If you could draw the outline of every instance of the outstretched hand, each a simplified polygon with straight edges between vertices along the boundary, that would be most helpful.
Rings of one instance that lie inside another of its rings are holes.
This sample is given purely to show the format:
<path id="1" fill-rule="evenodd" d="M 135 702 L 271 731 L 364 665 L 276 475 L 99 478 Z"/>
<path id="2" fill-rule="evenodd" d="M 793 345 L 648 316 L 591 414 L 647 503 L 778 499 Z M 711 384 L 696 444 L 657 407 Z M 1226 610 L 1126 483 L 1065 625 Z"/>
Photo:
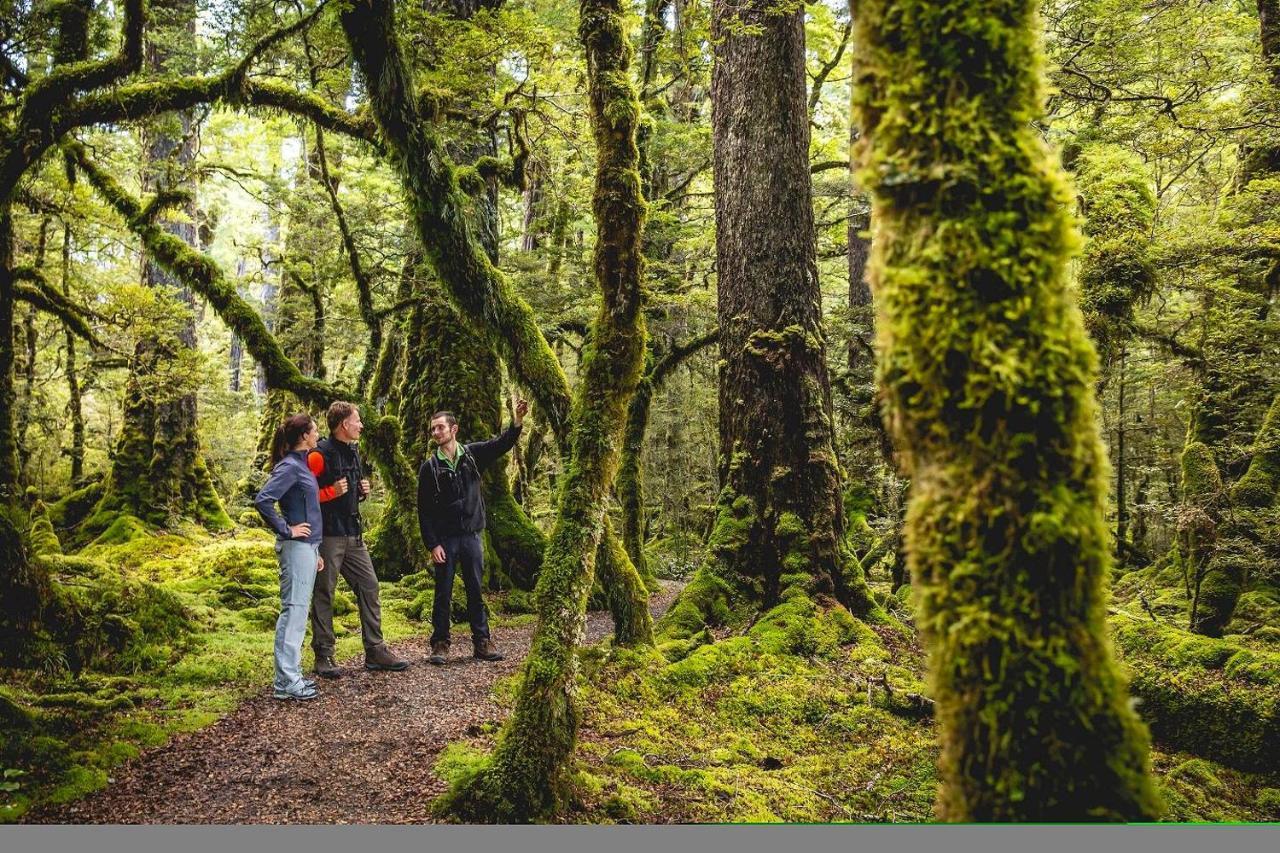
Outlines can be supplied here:
<path id="1" fill-rule="evenodd" d="M 522 425 L 523 419 L 529 410 L 529 405 L 527 401 L 523 399 L 518 399 L 515 405 L 514 416 L 514 421 L 516 425 Z"/>

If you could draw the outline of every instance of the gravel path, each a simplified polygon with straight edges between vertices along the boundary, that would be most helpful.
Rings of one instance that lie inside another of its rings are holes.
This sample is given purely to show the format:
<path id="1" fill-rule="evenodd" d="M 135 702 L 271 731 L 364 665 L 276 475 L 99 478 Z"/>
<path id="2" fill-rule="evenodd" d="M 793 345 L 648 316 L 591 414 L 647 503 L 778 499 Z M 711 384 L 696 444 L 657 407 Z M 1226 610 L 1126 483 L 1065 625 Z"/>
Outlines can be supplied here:
<path id="1" fill-rule="evenodd" d="M 115 769 L 111 785 L 78 801 L 28 813 L 25 823 L 185 824 L 330 824 L 353 823 L 404 824 L 430 822 L 426 804 L 446 787 L 432 771 L 437 755 L 447 744 L 478 732 L 483 724 L 503 720 L 506 712 L 490 699 L 495 679 L 514 674 L 528 652 L 533 628 L 529 626 L 494 633 L 506 660 L 488 664 L 469 657 L 470 642 L 455 643 L 452 658 L 444 668 L 426 664 L 426 638 L 395 644 L 394 650 L 414 663 L 403 673 L 365 672 L 360 658 L 342 662 L 343 676 L 320 684 L 321 698 L 309 702 L 287 703 L 272 699 L 266 689 L 208 728 L 180 736 Z M 609 613 L 588 614 L 588 642 L 597 642 L 612 631 Z M 666 610 L 678 590 L 677 584 L 668 583 L 650 602 L 655 615 Z"/>

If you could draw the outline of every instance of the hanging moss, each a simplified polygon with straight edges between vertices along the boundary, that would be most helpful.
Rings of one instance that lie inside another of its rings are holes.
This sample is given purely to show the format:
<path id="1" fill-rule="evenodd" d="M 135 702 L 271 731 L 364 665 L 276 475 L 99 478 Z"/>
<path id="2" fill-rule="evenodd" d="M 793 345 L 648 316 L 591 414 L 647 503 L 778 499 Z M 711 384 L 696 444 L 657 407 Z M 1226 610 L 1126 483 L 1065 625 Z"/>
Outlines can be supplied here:
<path id="1" fill-rule="evenodd" d="M 1098 433 L 1093 386 L 1097 363 L 1066 281 L 1067 258 L 1077 244 L 1069 216 L 1071 194 L 1035 129 L 1042 109 L 1042 67 L 1035 2 L 909 2 L 873 0 L 859 4 L 856 27 L 856 123 L 861 129 L 859 177 L 872 196 L 875 231 L 870 268 L 888 421 L 912 486 L 904 538 L 926 643 L 941 740 L 939 817 L 951 821 L 1136 820 L 1157 818 L 1163 811 L 1149 773 L 1146 730 L 1132 710 L 1105 633 L 1105 582 L 1111 563 L 1105 516 L 1106 463 Z"/>
<path id="2" fill-rule="evenodd" d="M 1092 144 L 1084 147 L 1075 163 L 1076 184 L 1082 198 L 1085 218 L 1084 233 L 1087 239 L 1079 268 L 1080 297 L 1086 326 L 1097 348 L 1104 371 L 1116 356 L 1120 345 L 1129 335 L 1128 329 L 1136 304 L 1150 297 L 1157 283 L 1150 237 L 1157 202 L 1143 161 L 1134 153 L 1114 145 Z"/>

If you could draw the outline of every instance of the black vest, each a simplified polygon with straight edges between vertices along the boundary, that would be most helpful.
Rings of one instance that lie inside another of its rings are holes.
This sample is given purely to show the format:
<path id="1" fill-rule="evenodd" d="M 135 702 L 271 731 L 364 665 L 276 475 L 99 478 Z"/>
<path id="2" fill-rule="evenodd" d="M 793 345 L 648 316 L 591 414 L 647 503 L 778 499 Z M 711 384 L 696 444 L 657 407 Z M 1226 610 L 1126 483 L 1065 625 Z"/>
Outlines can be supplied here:
<path id="1" fill-rule="evenodd" d="M 318 442 L 316 449 L 324 458 L 324 470 L 318 478 L 320 489 L 331 486 L 340 479 L 347 479 L 348 491 L 344 494 L 321 504 L 325 536 L 359 536 L 363 533 L 359 507 L 359 482 L 364 477 L 362 465 L 354 445 L 326 437 Z"/>

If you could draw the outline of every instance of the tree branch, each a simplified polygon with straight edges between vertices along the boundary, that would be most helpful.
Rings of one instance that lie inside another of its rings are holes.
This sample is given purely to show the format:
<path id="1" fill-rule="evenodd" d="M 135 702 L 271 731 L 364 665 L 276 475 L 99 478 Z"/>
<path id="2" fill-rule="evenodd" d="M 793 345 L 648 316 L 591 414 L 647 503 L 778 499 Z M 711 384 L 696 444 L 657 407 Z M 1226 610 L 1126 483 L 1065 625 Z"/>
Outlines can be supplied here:
<path id="1" fill-rule="evenodd" d="M 85 319 L 86 315 L 94 317 L 93 312 L 75 305 L 62 294 L 50 286 L 38 270 L 28 267 L 19 267 L 11 270 L 15 282 L 14 297 L 59 318 L 70 331 L 83 339 L 96 349 L 109 349 L 89 326 Z"/>
<path id="2" fill-rule="evenodd" d="M 143 205 L 129 194 L 111 177 L 89 160 L 83 146 L 76 141 L 63 146 L 101 197 L 125 219 L 130 229 L 140 237 L 147 252 L 162 268 L 207 300 L 221 319 L 238 334 L 248 350 L 263 368 L 269 386 L 290 391 L 308 404 L 325 407 L 334 399 L 350 399 L 355 395 L 323 381 L 304 376 L 284 352 L 257 312 L 241 298 L 234 287 L 228 283 L 216 263 L 175 235 L 142 218 Z"/>

